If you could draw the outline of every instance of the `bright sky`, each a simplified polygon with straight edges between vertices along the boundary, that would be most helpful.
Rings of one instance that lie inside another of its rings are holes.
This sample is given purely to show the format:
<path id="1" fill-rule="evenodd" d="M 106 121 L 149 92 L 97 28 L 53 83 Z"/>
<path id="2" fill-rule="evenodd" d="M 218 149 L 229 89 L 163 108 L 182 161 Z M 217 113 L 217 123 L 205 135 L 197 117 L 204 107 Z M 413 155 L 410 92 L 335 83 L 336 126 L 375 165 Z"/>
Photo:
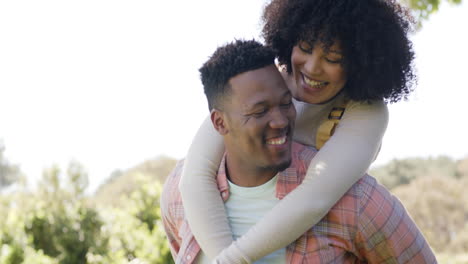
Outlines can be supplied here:
<path id="1" fill-rule="evenodd" d="M 20 165 L 31 182 L 40 177 L 43 169 L 56 163 L 64 167 L 73 158 L 88 168 L 92 190 L 115 169 L 126 169 L 148 159 L 163 155 L 179 158 L 184 156 L 199 125 L 208 113 L 207 105 L 198 76 L 198 69 L 216 47 L 236 38 L 251 38 L 259 36 L 261 10 L 265 0 L 205 0 L 191 1 L 55 0 L 22 0 L 18 1 L 0 1 L 0 139 L 6 144 L 6 155 L 9 160 Z M 468 34 L 460 32 L 468 27 L 468 3 L 458 6 L 444 5 L 414 38 L 419 78 L 417 91 L 410 101 L 390 106 L 391 120 L 377 164 L 382 164 L 394 158 L 417 156 L 429 157 L 444 154 L 456 158 L 468 156 L 468 126 L 463 124 L 468 112 L 465 107 L 468 96 L 468 84 L 464 79 L 468 74 L 467 60 Z"/>

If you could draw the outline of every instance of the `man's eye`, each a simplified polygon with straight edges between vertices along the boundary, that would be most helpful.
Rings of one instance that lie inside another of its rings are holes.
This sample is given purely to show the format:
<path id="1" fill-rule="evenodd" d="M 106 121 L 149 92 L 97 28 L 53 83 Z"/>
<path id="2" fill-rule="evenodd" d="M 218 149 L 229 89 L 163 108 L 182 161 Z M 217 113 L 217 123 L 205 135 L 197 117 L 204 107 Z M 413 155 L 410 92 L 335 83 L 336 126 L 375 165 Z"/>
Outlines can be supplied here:
<path id="1" fill-rule="evenodd" d="M 263 110 L 259 110 L 253 113 L 254 116 L 259 117 L 264 115 L 265 113 L 266 115 L 267 110 L 265 109 L 261 109 Z"/>
<path id="2" fill-rule="evenodd" d="M 289 101 L 289 102 L 281 104 L 282 107 L 287 108 L 291 107 L 292 105 L 292 101 Z"/>

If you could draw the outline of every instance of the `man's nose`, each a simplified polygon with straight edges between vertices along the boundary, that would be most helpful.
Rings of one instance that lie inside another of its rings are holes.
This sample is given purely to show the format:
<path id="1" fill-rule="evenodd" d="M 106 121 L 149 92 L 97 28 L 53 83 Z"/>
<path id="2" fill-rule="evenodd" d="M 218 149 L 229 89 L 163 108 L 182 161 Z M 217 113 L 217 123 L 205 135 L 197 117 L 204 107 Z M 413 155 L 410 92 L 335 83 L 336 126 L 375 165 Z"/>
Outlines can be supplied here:
<path id="1" fill-rule="evenodd" d="M 282 111 L 279 107 L 273 111 L 272 116 L 270 122 L 270 127 L 273 128 L 280 128 L 280 129 L 285 127 L 289 124 L 289 120 L 285 112 L 286 111 Z"/>

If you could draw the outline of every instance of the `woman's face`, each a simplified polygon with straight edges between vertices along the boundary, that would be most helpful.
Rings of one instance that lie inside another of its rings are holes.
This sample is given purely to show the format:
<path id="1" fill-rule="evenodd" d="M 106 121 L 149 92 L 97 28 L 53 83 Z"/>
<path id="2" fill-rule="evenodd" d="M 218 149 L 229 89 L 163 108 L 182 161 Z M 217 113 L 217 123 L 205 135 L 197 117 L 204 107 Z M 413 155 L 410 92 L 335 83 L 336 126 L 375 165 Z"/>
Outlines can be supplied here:
<path id="1" fill-rule="evenodd" d="M 336 42 L 326 51 L 321 43 L 311 46 L 308 42 L 300 41 L 293 49 L 291 57 L 292 67 L 292 72 L 295 85 L 290 85 L 290 89 L 292 94 L 297 100 L 313 104 L 317 104 L 324 103 L 331 99 L 341 91 L 345 85 L 347 78 L 345 71 L 342 64 L 343 57 L 340 45 Z"/>

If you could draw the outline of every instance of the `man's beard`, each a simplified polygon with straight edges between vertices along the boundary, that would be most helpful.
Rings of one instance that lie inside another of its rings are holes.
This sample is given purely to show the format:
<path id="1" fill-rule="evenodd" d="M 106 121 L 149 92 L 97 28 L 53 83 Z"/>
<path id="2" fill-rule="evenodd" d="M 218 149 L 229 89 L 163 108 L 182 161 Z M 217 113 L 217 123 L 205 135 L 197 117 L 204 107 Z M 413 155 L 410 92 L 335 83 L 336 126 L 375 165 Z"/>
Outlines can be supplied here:
<path id="1" fill-rule="evenodd" d="M 263 171 L 273 171 L 277 173 L 278 172 L 284 171 L 286 169 L 290 166 L 292 160 L 290 158 L 289 160 L 282 163 L 276 165 L 264 166 L 262 168 Z"/>

